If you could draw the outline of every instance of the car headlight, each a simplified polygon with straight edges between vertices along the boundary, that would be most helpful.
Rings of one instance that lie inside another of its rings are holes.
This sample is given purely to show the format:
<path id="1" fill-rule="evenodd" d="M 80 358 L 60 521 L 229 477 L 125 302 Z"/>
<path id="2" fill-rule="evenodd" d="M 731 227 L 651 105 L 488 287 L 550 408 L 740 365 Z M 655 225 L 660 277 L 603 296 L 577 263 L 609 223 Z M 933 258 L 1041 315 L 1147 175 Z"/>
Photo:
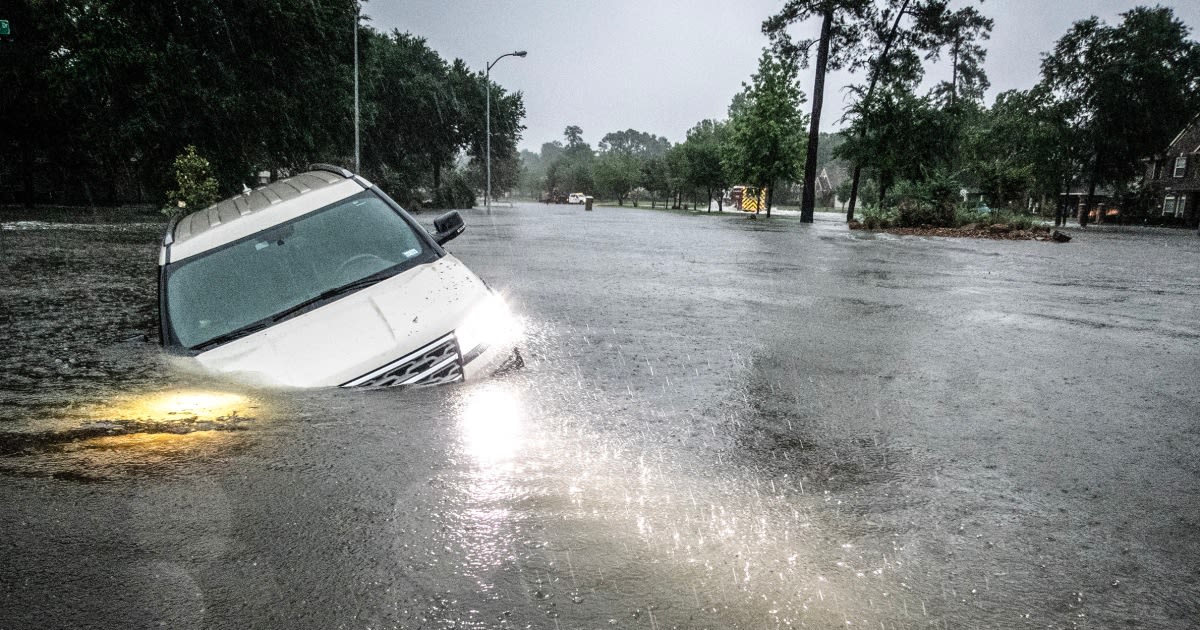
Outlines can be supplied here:
<path id="1" fill-rule="evenodd" d="M 455 331 L 456 338 L 465 363 L 473 359 L 493 345 L 503 345 L 515 342 L 521 332 L 520 322 L 512 314 L 504 300 L 497 295 L 491 294 L 473 310 Z"/>

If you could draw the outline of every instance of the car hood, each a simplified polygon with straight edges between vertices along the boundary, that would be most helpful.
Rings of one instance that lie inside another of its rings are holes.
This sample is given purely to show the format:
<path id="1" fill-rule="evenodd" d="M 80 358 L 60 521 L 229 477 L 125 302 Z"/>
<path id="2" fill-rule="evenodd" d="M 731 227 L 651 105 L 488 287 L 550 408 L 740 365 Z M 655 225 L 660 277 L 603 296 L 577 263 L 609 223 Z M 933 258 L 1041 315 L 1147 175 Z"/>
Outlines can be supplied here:
<path id="1" fill-rule="evenodd" d="M 458 327 L 474 307 L 486 299 L 490 292 L 482 281 L 453 256 L 447 255 L 434 262 L 415 267 L 393 277 L 263 330 L 201 353 L 196 358 L 206 370 L 234 376 L 258 384 L 275 386 L 314 387 L 341 385 L 436 340 Z"/>

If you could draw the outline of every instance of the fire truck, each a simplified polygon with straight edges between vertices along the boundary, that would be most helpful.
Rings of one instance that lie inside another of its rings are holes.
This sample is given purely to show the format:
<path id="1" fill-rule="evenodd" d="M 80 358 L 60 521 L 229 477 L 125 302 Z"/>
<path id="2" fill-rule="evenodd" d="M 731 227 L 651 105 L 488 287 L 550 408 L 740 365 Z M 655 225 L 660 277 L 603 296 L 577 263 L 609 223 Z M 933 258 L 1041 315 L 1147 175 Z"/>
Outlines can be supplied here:
<path id="1" fill-rule="evenodd" d="M 766 205 L 767 195 L 767 187 L 759 188 L 751 186 L 737 185 L 729 189 L 727 200 L 728 205 L 736 209 L 746 212 L 757 213 L 760 209 L 764 209 Z"/>

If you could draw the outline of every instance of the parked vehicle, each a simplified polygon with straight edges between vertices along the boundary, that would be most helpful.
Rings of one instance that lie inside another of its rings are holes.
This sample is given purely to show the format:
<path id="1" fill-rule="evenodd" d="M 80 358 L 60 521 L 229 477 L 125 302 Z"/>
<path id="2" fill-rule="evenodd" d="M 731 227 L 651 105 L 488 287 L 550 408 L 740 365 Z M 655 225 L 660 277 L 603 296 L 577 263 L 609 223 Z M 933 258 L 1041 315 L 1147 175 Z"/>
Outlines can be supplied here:
<path id="1" fill-rule="evenodd" d="M 571 193 L 568 197 L 567 203 L 574 204 L 581 204 L 585 203 L 586 199 L 585 193 L 580 192 Z"/>
<path id="2" fill-rule="evenodd" d="M 212 372 L 241 376 L 265 385 L 369 387 L 436 384 L 474 379 L 520 360 L 515 348 L 520 328 L 502 299 L 441 246 L 465 231 L 464 220 L 456 210 L 438 217 L 431 235 L 389 197 L 365 179 L 337 167 L 314 164 L 311 171 L 263 186 L 172 222 L 162 244 L 159 261 L 159 305 L 163 347 Z"/>
<path id="3" fill-rule="evenodd" d="M 568 195 L 565 193 L 561 193 L 557 191 L 550 191 L 543 194 L 540 200 L 542 203 L 551 204 L 549 203 L 559 204 L 568 203 Z"/>

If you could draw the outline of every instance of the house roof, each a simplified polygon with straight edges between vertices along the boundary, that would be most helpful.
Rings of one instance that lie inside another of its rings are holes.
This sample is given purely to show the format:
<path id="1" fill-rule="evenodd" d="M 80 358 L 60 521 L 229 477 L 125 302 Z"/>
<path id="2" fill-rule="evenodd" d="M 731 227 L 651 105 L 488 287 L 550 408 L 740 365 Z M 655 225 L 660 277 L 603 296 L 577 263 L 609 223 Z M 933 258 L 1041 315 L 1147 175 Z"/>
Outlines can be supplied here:
<path id="1" fill-rule="evenodd" d="M 1198 114 L 1186 125 L 1183 128 L 1172 140 L 1168 145 L 1168 148 L 1173 146 L 1182 139 L 1185 134 L 1199 123 L 1200 125 L 1200 114 Z M 1200 146 L 1198 146 L 1190 152 L 1193 154 L 1200 152 Z"/>

